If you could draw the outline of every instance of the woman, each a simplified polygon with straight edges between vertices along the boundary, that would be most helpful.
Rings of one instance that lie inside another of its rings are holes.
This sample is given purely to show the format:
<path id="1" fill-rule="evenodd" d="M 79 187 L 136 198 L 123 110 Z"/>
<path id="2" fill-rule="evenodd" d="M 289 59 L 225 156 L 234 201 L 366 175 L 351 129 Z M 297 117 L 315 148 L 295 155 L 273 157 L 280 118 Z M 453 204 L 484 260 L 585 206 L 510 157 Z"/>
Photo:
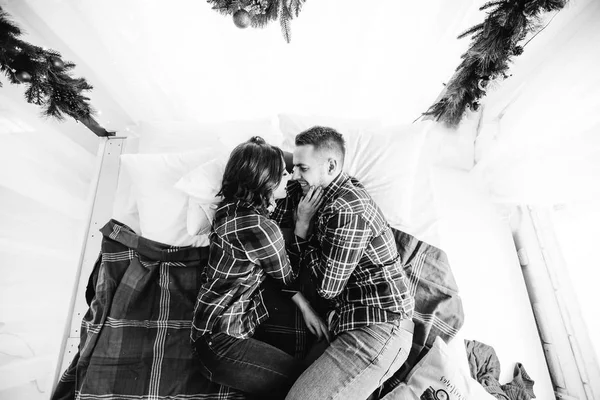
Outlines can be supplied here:
<path id="1" fill-rule="evenodd" d="M 268 144 L 261 137 L 255 137 L 233 149 L 226 166 L 220 194 L 224 198 L 215 215 L 212 229 L 209 259 L 195 306 L 191 338 L 195 354 L 201 362 L 205 376 L 212 381 L 265 398 L 283 398 L 304 368 L 304 364 L 286 353 L 266 343 L 252 338 L 256 328 L 269 317 L 259 288 L 267 276 L 284 286 L 293 282 L 297 275 L 298 263 L 290 264 L 283 235 L 276 223 L 268 218 L 268 209 L 275 204 L 275 199 L 285 197 L 287 183 L 290 177 L 286 170 L 282 150 Z M 295 235 L 306 237 L 306 229 L 321 201 L 320 190 L 303 197 L 296 216 L 301 223 L 296 224 Z M 291 299 L 298 305 L 310 330 L 319 337 L 327 335 L 327 328 L 300 293 L 296 293 Z"/>

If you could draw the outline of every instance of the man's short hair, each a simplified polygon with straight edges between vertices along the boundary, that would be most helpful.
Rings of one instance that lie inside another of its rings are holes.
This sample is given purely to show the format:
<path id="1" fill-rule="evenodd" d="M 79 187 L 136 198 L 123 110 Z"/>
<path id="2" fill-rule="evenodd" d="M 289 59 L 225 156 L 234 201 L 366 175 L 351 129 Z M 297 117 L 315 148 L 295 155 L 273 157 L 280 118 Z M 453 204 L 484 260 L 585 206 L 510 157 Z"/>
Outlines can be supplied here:
<path id="1" fill-rule="evenodd" d="M 320 126 L 314 126 L 298 134 L 295 139 L 296 146 L 309 145 L 314 146 L 315 150 L 322 151 L 329 153 L 334 153 L 338 155 L 343 166 L 345 155 L 345 141 L 342 135 L 334 129 L 332 128 Z"/>

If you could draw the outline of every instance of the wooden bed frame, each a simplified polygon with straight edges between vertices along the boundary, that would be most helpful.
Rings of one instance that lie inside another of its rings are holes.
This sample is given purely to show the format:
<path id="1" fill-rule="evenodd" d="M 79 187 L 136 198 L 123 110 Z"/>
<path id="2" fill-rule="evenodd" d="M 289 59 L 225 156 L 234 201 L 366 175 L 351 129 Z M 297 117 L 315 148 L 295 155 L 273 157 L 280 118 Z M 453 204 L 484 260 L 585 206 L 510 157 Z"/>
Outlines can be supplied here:
<path id="1" fill-rule="evenodd" d="M 566 267 L 557 253 L 555 243 L 543 243 L 553 235 L 548 227 L 543 225 L 544 220 L 534 208 L 519 207 L 512 222 L 515 243 L 538 328 L 557 399 L 600 399 L 600 370 L 582 319 L 578 312 L 569 284 L 565 279 Z M 111 217 L 120 173 L 120 156 L 128 145 L 125 137 L 102 137 L 97 156 L 97 163 L 89 197 L 88 220 L 67 321 L 53 383 L 53 392 L 62 374 L 69 365 L 78 349 L 81 320 L 88 308 L 85 302 L 85 292 L 89 276 L 100 251 L 101 239 L 100 229 Z"/>
<path id="2" fill-rule="evenodd" d="M 97 155 L 95 172 L 90 188 L 89 203 L 87 219 L 88 223 L 85 233 L 76 277 L 67 320 L 55 373 L 55 377 L 52 388 L 52 394 L 62 374 L 66 369 L 77 352 L 79 344 L 81 320 L 87 311 L 88 307 L 85 301 L 85 295 L 88 279 L 92 271 L 100 250 L 102 236 L 98 230 L 112 217 L 113 205 L 118 184 L 120 168 L 120 157 L 126 144 L 126 137 L 121 137 L 112 136 L 101 139 Z"/>

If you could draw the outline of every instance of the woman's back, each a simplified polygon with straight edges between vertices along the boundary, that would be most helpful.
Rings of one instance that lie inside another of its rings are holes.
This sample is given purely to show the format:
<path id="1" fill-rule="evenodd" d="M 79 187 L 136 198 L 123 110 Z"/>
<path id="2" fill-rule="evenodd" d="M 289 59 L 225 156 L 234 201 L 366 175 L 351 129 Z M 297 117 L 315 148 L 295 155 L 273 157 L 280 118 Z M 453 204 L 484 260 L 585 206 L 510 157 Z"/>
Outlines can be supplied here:
<path id="1" fill-rule="evenodd" d="M 203 284 L 198 295 L 192 335 L 192 339 L 207 332 L 222 332 L 237 338 L 251 337 L 256 327 L 269 316 L 260 293 L 260 285 L 265 278 L 265 273 L 285 285 L 291 283 L 295 277 L 285 250 L 285 243 L 279 227 L 250 204 L 239 200 L 224 202 L 217 211 L 213 225 L 208 265 L 203 275 Z"/>

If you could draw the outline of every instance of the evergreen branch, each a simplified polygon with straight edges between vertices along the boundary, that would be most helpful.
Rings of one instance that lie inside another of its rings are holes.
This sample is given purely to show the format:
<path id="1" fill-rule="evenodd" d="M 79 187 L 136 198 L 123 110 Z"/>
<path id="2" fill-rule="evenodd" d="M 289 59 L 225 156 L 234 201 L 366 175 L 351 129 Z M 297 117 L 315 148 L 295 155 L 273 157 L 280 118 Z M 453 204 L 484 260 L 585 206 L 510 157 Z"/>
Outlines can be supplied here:
<path id="1" fill-rule="evenodd" d="M 298 17 L 303 5 L 305 0 L 291 0 L 288 8 L 295 17 Z"/>
<path id="2" fill-rule="evenodd" d="M 285 3 L 285 0 L 279 0 L 279 17 L 282 33 L 287 43 L 290 43 L 291 39 L 291 23 L 292 16 L 290 12 Z"/>
<path id="3" fill-rule="evenodd" d="M 283 37 L 289 43 L 291 40 L 291 21 L 294 17 L 298 17 L 306 0 L 207 0 L 214 10 L 225 15 L 232 15 L 238 10 L 243 9 L 250 14 L 250 26 L 257 28 L 262 28 L 266 26 L 271 22 L 279 19 Z"/>
<path id="4" fill-rule="evenodd" d="M 251 20 L 252 24 L 252 27 L 259 28 L 263 28 L 267 26 L 271 21 L 277 20 L 279 3 L 277 2 L 270 1 L 266 9 L 265 10 L 264 14 L 259 14 L 253 15 Z"/>
<path id="5" fill-rule="evenodd" d="M 481 11 L 485 10 L 491 7 L 495 7 L 501 4 L 506 3 L 506 0 L 498 0 L 494 1 L 490 1 L 486 3 L 478 9 Z"/>
<path id="6" fill-rule="evenodd" d="M 30 44 L 20 39 L 21 30 L 9 20 L 7 13 L 0 6 L 0 70 L 6 75 L 12 84 L 23 84 L 26 88 L 24 95 L 27 102 L 42 107 L 43 114 L 59 119 L 63 119 L 65 114 L 77 119 L 89 118 L 93 111 L 88 98 L 82 95 L 83 91 L 91 90 L 92 86 L 83 78 L 72 78 L 68 72 L 74 68 L 76 64 L 61 61 L 61 54 L 53 50 L 47 50 Z M 26 81 L 23 74 L 28 74 Z M 20 76 L 23 82 L 19 81 Z"/>
<path id="7" fill-rule="evenodd" d="M 441 99 L 430 107 L 423 115 L 430 116 L 451 126 L 457 126 L 460 122 L 467 109 L 476 110 L 479 106 L 479 101 L 486 93 L 480 82 L 495 79 L 505 79 L 513 57 L 520 55 L 523 51 L 523 46 L 519 45 L 529 33 L 536 31 L 539 33 L 538 16 L 545 11 L 554 11 L 562 9 L 566 5 L 567 0 L 494 0 L 482 5 L 479 10 L 488 10 L 488 14 L 482 23 L 478 24 L 461 34 L 459 38 L 471 35 L 471 43 L 467 51 L 461 56 L 462 60 L 446 87 Z"/>
<path id="8" fill-rule="evenodd" d="M 466 36 L 482 31 L 484 27 L 484 24 L 482 23 L 477 25 L 476 25 L 464 32 L 460 34 L 457 38 L 457 39 L 461 39 Z"/>

